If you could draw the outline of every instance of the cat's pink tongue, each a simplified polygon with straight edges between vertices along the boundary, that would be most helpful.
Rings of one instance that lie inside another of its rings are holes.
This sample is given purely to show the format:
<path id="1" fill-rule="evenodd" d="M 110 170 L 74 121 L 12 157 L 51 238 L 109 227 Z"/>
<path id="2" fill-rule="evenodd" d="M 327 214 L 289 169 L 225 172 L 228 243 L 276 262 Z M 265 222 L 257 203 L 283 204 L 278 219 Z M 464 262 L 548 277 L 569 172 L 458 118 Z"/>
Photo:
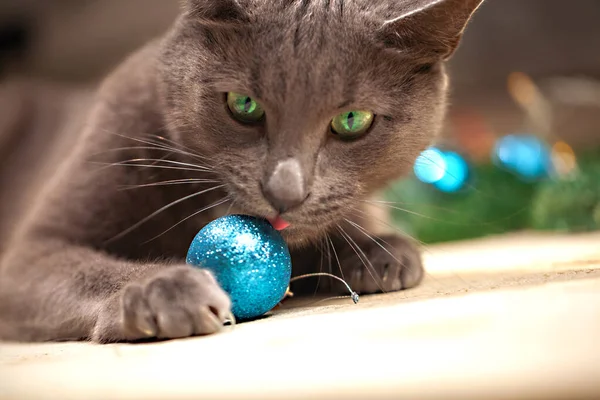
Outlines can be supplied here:
<path id="1" fill-rule="evenodd" d="M 290 223 L 289 223 L 281 218 L 280 216 L 277 216 L 273 218 L 267 218 L 268 220 L 274 228 L 278 231 L 279 231 L 283 230 L 290 226 Z"/>

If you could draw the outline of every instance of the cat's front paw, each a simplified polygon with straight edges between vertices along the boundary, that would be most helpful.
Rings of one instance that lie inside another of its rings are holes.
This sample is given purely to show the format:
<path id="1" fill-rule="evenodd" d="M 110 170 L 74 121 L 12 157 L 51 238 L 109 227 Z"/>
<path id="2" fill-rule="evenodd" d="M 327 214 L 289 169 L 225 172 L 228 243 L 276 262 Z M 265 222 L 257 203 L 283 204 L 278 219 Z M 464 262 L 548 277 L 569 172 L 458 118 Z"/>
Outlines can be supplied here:
<path id="1" fill-rule="evenodd" d="M 152 338 L 165 339 L 178 338 L 215 333 L 219 330 L 230 313 L 231 305 L 229 297 L 220 287 L 210 272 L 185 266 L 168 268 L 159 272 L 145 281 L 130 283 L 119 294 L 111 306 L 107 307 L 101 314 L 92 339 L 99 342 L 131 341 Z"/>
<path id="2" fill-rule="evenodd" d="M 369 239 L 356 242 L 357 248 L 356 252 L 351 247 L 347 248 L 341 261 L 341 268 L 345 278 L 355 292 L 365 294 L 396 291 L 417 286 L 423 278 L 424 272 L 421 256 L 417 248 L 405 238 L 394 236 L 385 236 L 376 242 Z M 365 255 L 368 261 L 364 260 Z M 361 258 L 355 253 L 360 254 Z"/>

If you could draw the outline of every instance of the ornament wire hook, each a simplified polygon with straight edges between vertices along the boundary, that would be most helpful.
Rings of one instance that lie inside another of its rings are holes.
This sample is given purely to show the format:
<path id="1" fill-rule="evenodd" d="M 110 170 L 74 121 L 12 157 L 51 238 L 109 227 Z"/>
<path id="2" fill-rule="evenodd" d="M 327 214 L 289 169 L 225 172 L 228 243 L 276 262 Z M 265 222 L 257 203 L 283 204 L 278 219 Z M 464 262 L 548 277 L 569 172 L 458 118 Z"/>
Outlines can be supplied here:
<path id="1" fill-rule="evenodd" d="M 359 302 L 359 294 L 352 290 L 352 289 L 348 283 L 344 280 L 332 274 L 321 272 L 323 273 L 316 273 L 306 274 L 298 276 L 295 277 L 290 280 L 290 283 L 295 281 L 298 280 L 311 277 L 324 276 L 330 277 L 335 279 L 343 283 L 347 288 L 350 293 L 350 296 L 355 305 Z"/>

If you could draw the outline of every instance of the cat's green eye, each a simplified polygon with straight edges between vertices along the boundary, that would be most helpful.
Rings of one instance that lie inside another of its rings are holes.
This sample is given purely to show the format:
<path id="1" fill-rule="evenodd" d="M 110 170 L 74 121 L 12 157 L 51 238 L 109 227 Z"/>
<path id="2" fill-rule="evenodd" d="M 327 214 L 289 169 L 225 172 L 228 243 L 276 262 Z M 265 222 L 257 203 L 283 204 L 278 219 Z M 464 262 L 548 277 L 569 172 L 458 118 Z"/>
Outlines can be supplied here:
<path id="1" fill-rule="evenodd" d="M 264 115 L 264 111 L 260 105 L 255 100 L 250 97 L 232 92 L 227 93 L 227 103 L 228 107 L 235 119 L 241 122 L 248 123 L 257 122 L 262 119 Z"/>
<path id="2" fill-rule="evenodd" d="M 351 140 L 356 139 L 366 133 L 373 123 L 374 117 L 374 113 L 367 111 L 348 111 L 337 116 L 332 120 L 331 125 L 333 133 L 343 140 Z"/>

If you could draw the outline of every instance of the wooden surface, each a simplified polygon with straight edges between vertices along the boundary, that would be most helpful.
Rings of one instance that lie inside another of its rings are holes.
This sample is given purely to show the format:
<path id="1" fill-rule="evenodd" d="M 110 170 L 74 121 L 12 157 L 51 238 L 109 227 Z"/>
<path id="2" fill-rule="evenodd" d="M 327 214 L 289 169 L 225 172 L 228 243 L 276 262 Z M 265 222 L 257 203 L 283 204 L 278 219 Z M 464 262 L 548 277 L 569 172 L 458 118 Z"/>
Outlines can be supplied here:
<path id="1" fill-rule="evenodd" d="M 294 307 L 292 302 L 271 317 L 229 328 L 215 336 L 144 345 L 118 345 L 100 346 L 82 343 L 38 344 L 0 344 L 0 399 L 215 399 L 219 398 L 292 399 L 319 398 L 372 399 L 395 398 L 418 399 L 600 399 L 600 234 L 569 236 L 520 234 L 455 244 L 429 247 L 425 252 L 429 273 L 421 288 L 409 291 L 362 298 L 358 306 L 344 299 L 311 307 Z"/>

